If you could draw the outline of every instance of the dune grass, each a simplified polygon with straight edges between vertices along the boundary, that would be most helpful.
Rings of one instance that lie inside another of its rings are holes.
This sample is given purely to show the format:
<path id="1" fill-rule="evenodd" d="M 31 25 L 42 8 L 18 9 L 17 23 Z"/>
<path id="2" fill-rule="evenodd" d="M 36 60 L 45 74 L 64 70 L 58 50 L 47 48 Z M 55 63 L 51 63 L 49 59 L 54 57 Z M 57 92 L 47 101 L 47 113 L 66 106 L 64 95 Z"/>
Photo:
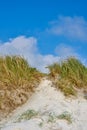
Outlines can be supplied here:
<path id="1" fill-rule="evenodd" d="M 66 111 L 56 117 L 59 119 L 60 119 L 68 121 L 68 123 L 72 123 L 72 119 L 71 114 L 70 114 Z"/>
<path id="2" fill-rule="evenodd" d="M 53 79 L 54 83 L 55 83 L 57 88 L 59 88 L 63 91 L 65 95 L 75 95 L 76 93 L 75 88 L 80 88 L 87 89 L 87 68 L 77 59 L 73 57 L 71 57 L 65 60 L 60 63 L 55 63 L 52 65 L 48 66 L 49 72 L 49 77 Z"/>
<path id="3" fill-rule="evenodd" d="M 0 84 L 8 86 L 11 85 L 16 85 L 20 86 L 27 82 L 34 80 L 32 79 L 38 80 L 39 75 L 40 77 L 40 72 L 35 69 L 37 68 L 34 68 L 30 67 L 26 60 L 19 56 L 20 57 L 16 56 L 11 57 L 9 56 L 5 56 L 7 57 L 2 58 L 4 57 L 0 57 Z M 34 78 L 37 77 L 36 79 Z"/>
<path id="4" fill-rule="evenodd" d="M 32 68 L 25 59 L 19 56 L 7 56 L 3 57 L 0 57 L 0 115 L 2 111 L 9 113 L 12 110 L 23 103 L 28 99 L 29 94 L 31 94 L 40 81 L 41 77 L 43 77 L 43 74 L 36 69 L 37 68 Z"/>
<path id="5" fill-rule="evenodd" d="M 21 116 L 20 114 L 20 118 L 19 116 L 16 122 L 20 122 L 24 120 L 29 120 L 33 118 L 34 117 L 38 116 L 38 112 L 34 110 L 30 109 L 32 110 L 29 110 L 25 111 Z"/>

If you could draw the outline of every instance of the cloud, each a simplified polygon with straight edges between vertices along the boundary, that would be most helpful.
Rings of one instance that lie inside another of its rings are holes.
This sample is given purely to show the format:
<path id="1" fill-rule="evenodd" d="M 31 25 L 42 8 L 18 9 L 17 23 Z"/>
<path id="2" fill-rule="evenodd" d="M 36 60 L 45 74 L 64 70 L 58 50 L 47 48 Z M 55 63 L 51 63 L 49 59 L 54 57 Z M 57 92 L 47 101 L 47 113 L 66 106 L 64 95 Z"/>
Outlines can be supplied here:
<path id="1" fill-rule="evenodd" d="M 58 56 L 59 54 L 59 57 L 66 58 L 72 56 L 79 57 L 75 50 L 73 49 L 75 48 L 71 48 L 73 47 L 66 45 L 68 44 L 61 43 L 55 48 L 55 52 Z"/>
<path id="2" fill-rule="evenodd" d="M 20 55 L 26 58 L 31 66 L 35 67 L 41 71 L 43 72 L 47 72 L 47 69 L 45 67 L 48 65 L 53 63 L 54 62 L 58 62 L 59 60 L 59 56 L 55 56 L 48 54 L 50 55 L 44 55 L 40 54 L 38 49 L 37 40 L 35 37 L 30 37 L 20 36 L 13 39 L 11 39 L 7 42 L 3 43 L 0 44 L 0 55 L 4 56 L 5 55 Z"/>
<path id="3" fill-rule="evenodd" d="M 37 45 L 36 47 L 37 40 L 33 37 L 26 38 L 25 36 L 20 36 L 13 39 L 8 40 L 10 41 L 4 43 L 0 45 L 0 54 L 3 55 L 12 55 L 16 54 L 14 55 L 21 54 L 21 55 L 28 52 L 29 53 L 31 53 L 31 50 L 33 54 L 34 53 L 37 51 Z M 25 51 L 26 49 L 26 52 Z"/>
<path id="4" fill-rule="evenodd" d="M 83 41 L 87 41 L 87 22 L 83 17 L 79 17 L 75 16 L 76 17 L 71 17 L 59 16 L 57 20 L 53 21 L 50 22 L 50 27 L 46 30 L 49 32 L 55 35 L 60 36 L 60 35 L 65 37 L 78 40 Z"/>
<path id="5" fill-rule="evenodd" d="M 62 59 L 64 59 L 70 56 L 74 56 L 79 58 L 80 59 L 78 54 L 76 52 L 72 47 L 67 45 L 68 44 L 61 43 L 57 45 L 59 46 L 56 46 L 55 50 L 54 50 L 56 54 L 56 55 L 49 54 L 45 55 L 42 55 L 39 50 L 38 48 L 39 48 L 37 43 L 37 39 L 34 37 L 30 37 L 20 36 L 18 37 L 17 37 L 13 39 L 11 39 L 7 42 L 3 43 L 1 41 L 0 46 L 0 54 L 1 56 L 10 55 L 18 55 L 22 56 L 26 59 L 27 59 L 30 65 L 37 68 L 39 70 L 43 72 L 48 72 L 47 68 L 45 68 L 49 65 L 59 61 Z M 84 61 L 84 64 L 86 64 L 86 61 Z"/>

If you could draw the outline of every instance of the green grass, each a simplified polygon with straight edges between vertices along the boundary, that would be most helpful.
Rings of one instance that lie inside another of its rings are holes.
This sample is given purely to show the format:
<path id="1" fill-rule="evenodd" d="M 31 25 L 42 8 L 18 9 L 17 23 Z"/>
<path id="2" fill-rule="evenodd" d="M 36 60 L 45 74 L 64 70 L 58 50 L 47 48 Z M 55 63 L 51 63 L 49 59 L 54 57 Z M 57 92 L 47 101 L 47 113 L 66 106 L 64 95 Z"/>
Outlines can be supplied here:
<path id="1" fill-rule="evenodd" d="M 56 113 L 50 113 L 48 117 L 48 121 L 46 122 L 50 123 L 49 122 L 53 123 L 58 119 L 66 120 L 68 123 L 72 123 L 72 118 L 70 113 L 66 111 L 64 112 L 59 115 L 54 114 Z"/>
<path id="2" fill-rule="evenodd" d="M 51 123 L 55 122 L 56 118 L 56 117 L 55 113 L 50 113 L 48 117 L 48 122 L 47 120 L 48 124 L 50 121 Z"/>
<path id="3" fill-rule="evenodd" d="M 77 59 L 73 57 L 71 57 L 65 60 L 60 63 L 55 63 L 52 65 L 48 66 L 49 72 L 49 76 L 52 80 L 53 78 L 54 83 L 55 83 L 57 88 L 59 88 L 63 91 L 65 95 L 75 95 L 76 93 L 74 88 L 76 87 L 78 88 L 82 88 L 87 89 L 87 68 Z"/>
<path id="4" fill-rule="evenodd" d="M 15 109 L 18 106 L 22 104 L 28 99 L 32 92 L 34 92 L 34 91 L 36 87 L 40 81 L 40 80 L 43 76 L 44 75 L 35 68 L 32 68 L 24 58 L 19 56 L 6 56 L 4 57 L 0 57 L 0 111 L 4 113 L 8 113 Z"/>
<path id="5" fill-rule="evenodd" d="M 30 120 L 32 118 L 37 116 L 38 114 L 39 113 L 34 110 L 28 110 L 22 114 L 17 120 L 17 122 L 19 122 L 23 120 Z"/>
<path id="6" fill-rule="evenodd" d="M 64 112 L 57 117 L 59 119 L 67 120 L 69 122 L 67 123 L 72 123 L 72 119 L 71 115 L 67 112 Z"/>

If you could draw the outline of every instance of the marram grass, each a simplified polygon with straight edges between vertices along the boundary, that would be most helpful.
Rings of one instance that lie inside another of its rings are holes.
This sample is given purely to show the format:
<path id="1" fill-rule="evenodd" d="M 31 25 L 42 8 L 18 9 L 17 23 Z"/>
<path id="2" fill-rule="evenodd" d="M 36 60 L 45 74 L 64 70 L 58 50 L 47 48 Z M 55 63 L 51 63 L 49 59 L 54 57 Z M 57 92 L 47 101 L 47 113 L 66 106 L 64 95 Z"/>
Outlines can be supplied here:
<path id="1" fill-rule="evenodd" d="M 19 56 L 20 57 L 16 56 L 11 56 L 13 57 L 9 56 L 5 56 L 7 57 L 2 58 L 4 57 L 0 57 L 0 84 L 8 86 L 11 85 L 16 85 L 20 86 L 24 84 L 24 83 L 31 82 L 33 79 L 38 80 L 39 75 L 40 77 L 40 72 L 35 69 L 37 68 L 34 68 L 30 67 L 26 60 Z M 37 77 L 36 79 L 34 78 Z"/>
<path id="2" fill-rule="evenodd" d="M 78 88 L 87 89 L 87 68 L 77 59 L 73 57 L 71 57 L 65 60 L 60 63 L 55 63 L 52 65 L 48 66 L 49 72 L 49 77 L 53 79 L 55 84 L 56 84 L 56 87 L 61 89 L 64 93 L 66 95 L 75 95 L 76 93 L 75 88 Z"/>
<path id="3" fill-rule="evenodd" d="M 3 117 L 3 110 L 5 114 L 7 114 L 13 110 L 18 106 L 22 104 L 28 99 L 31 94 L 35 89 L 35 88 L 38 84 L 39 83 L 41 78 L 42 78 L 43 74 L 36 69 L 37 68 L 32 68 L 25 59 L 19 56 L 7 56 L 3 57 L 0 57 L 0 118 Z"/>

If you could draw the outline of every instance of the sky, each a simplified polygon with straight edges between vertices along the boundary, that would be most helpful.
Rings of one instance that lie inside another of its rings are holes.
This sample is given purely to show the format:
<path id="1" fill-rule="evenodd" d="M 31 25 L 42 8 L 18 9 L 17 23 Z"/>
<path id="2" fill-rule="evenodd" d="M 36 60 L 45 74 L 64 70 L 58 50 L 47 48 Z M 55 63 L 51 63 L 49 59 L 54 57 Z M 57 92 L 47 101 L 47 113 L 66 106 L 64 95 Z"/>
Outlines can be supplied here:
<path id="1" fill-rule="evenodd" d="M 87 65 L 87 57 L 86 53 L 87 49 L 87 1 L 85 0 L 42 0 L 44 1 L 38 0 L 13 0 L 15 1 L 9 0 L 0 0 L 0 54 L 1 56 L 8 55 L 20 55 L 27 59 L 29 63 L 29 64 L 43 72 L 47 72 L 46 68 L 45 67 L 55 62 L 59 62 L 62 59 L 64 59 L 70 56 L 74 56 L 79 59 L 82 60 L 80 61 L 86 65 Z"/>

